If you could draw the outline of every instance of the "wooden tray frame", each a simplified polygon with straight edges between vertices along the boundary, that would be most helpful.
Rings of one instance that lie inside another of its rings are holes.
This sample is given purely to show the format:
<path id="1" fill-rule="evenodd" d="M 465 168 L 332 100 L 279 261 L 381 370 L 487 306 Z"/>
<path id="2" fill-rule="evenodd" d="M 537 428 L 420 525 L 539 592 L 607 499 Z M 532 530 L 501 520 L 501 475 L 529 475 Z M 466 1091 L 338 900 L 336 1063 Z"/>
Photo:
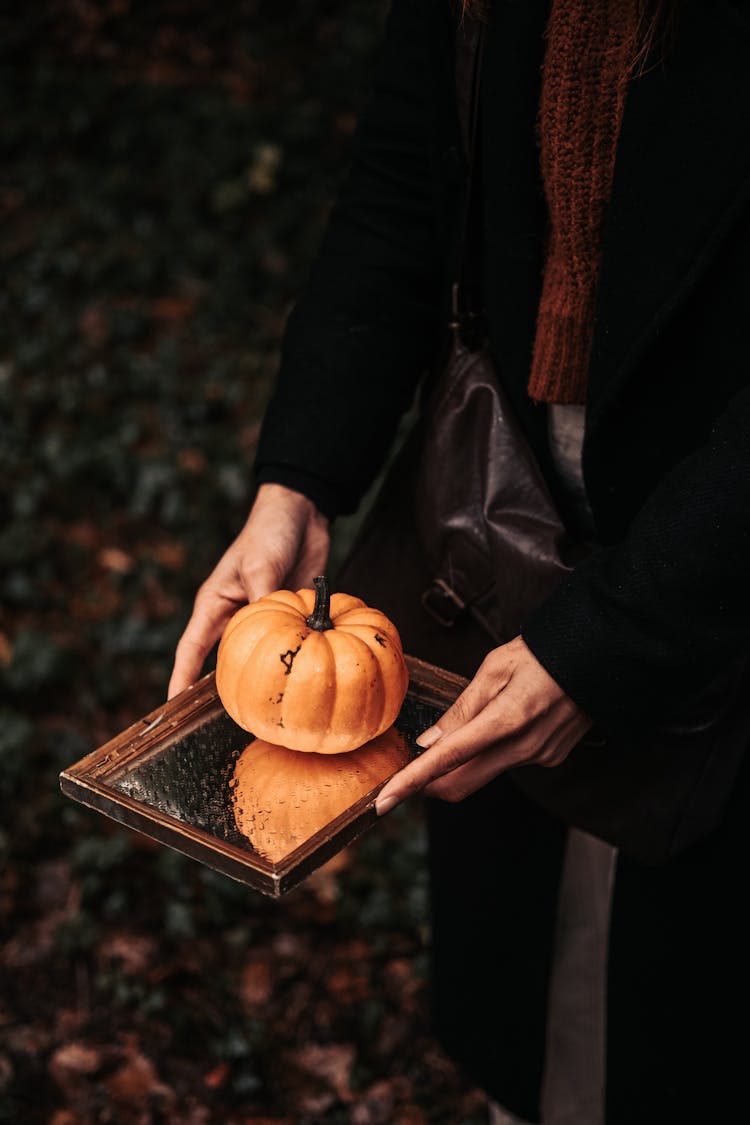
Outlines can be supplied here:
<path id="1" fill-rule="evenodd" d="M 60 773 L 60 785 L 64 795 L 267 895 L 277 897 L 285 893 L 377 821 L 374 803 L 380 784 L 278 864 L 251 853 L 138 800 L 114 787 L 112 783 L 135 766 L 165 751 L 184 736 L 223 711 L 212 672 L 184 691 Z M 410 681 L 407 695 L 425 704 L 445 709 L 468 683 L 462 677 L 407 655 L 406 659 Z"/>

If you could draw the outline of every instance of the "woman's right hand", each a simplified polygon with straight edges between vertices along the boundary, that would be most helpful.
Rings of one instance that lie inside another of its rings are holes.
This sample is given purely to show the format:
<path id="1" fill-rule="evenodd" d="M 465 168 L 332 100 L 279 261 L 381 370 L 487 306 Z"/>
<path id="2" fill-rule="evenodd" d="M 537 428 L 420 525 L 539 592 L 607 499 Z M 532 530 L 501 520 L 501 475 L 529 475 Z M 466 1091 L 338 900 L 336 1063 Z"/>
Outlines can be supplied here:
<path id="1" fill-rule="evenodd" d="M 283 587 L 294 589 L 311 586 L 313 577 L 325 572 L 330 546 L 329 522 L 307 497 L 282 485 L 262 484 L 259 489 L 245 526 L 200 588 L 196 597 L 192 615 L 177 646 L 174 665 L 168 688 L 169 699 L 199 679 L 205 659 L 233 613 L 244 604 Z"/>

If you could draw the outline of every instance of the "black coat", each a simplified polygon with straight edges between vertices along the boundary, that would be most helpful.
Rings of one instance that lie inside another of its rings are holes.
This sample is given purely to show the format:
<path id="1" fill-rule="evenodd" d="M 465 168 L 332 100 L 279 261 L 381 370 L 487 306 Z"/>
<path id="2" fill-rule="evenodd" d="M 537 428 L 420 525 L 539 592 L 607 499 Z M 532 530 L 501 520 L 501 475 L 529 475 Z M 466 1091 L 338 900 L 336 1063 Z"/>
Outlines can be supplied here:
<path id="1" fill-rule="evenodd" d="M 653 718 L 747 643 L 750 608 L 750 374 L 746 348 L 750 287 L 750 17 L 727 1 L 683 0 L 676 41 L 665 60 L 631 82 L 606 224 L 587 407 L 584 476 L 602 547 L 537 613 L 524 630 L 527 641 L 557 680 L 605 729 Z M 445 322 L 451 239 L 463 170 L 452 82 L 453 28 L 450 6 L 435 0 L 396 0 L 390 17 L 373 99 L 360 127 L 352 166 L 307 288 L 289 321 L 278 382 L 266 415 L 257 460 L 258 479 L 291 484 L 310 495 L 331 515 L 352 510 L 380 467 L 402 413 L 412 400 L 418 379 L 434 358 Z M 533 163 L 533 76 L 517 74 L 544 5 L 495 5 L 486 47 L 482 96 L 486 300 L 490 339 L 499 367 L 543 467 L 548 468 L 543 410 L 525 396 L 543 235 L 543 214 Z"/>
<path id="2" fill-rule="evenodd" d="M 583 469 L 601 545 L 524 625 L 524 638 L 553 676 L 606 732 L 646 725 L 674 714 L 721 668 L 747 649 L 750 608 L 750 374 L 745 345 L 750 299 L 750 13 L 742 0 L 681 0 L 676 34 L 664 58 L 631 81 L 606 222 L 588 396 Z M 453 89 L 454 25 L 449 0 L 394 0 L 372 101 L 360 125 L 351 169 L 306 290 L 289 320 L 278 382 L 264 422 L 257 462 L 258 479 L 283 482 L 310 495 L 330 515 L 351 510 L 377 472 L 419 381 L 438 353 L 447 310 L 456 209 L 465 175 Z M 434 837 L 434 959 L 437 969 L 436 1011 L 444 1038 L 484 1085 L 528 1117 L 534 1116 L 540 1074 L 549 936 L 562 843 L 559 827 L 508 787 L 497 784 L 458 806 L 432 810 L 443 826 Z M 717 1019 L 716 996 L 736 985 L 741 953 L 741 925 L 726 914 L 733 879 L 747 852 L 746 777 L 717 836 L 654 873 L 623 860 L 616 895 L 610 1030 L 613 1122 L 696 1120 L 674 1115 L 653 1068 L 656 1051 L 670 1074 L 702 1065 L 716 1094 L 718 1067 L 739 1073 Z M 544 410 L 526 396 L 544 238 L 544 215 L 533 136 L 545 2 L 491 6 L 480 95 L 485 285 L 489 337 L 497 366 L 552 489 Z M 722 968 L 721 983 L 688 1005 L 681 986 L 701 955 Z M 725 802 L 744 752 L 718 745 L 717 772 L 705 799 Z M 691 926 L 692 890 L 713 902 Z M 713 1028 L 714 1060 L 696 1027 Z M 661 986 L 663 1004 L 658 1015 L 653 998 Z"/>

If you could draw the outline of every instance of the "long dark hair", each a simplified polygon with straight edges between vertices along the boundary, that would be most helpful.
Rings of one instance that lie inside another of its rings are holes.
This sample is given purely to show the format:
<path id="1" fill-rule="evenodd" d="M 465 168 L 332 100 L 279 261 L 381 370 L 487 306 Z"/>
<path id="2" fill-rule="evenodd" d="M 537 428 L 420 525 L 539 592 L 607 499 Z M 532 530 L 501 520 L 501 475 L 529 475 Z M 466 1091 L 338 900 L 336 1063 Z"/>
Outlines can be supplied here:
<path id="1" fill-rule="evenodd" d="M 678 6 L 678 0 L 639 0 L 640 18 L 636 55 L 633 61 L 633 72 L 637 74 L 647 68 L 650 62 L 657 60 L 667 51 L 675 30 Z"/>
<path id="2" fill-rule="evenodd" d="M 663 50 L 674 28 L 678 0 L 638 0 L 639 8 L 639 26 L 636 52 L 633 62 L 633 72 L 641 71 L 651 59 Z M 493 0 L 457 0 L 461 13 L 474 18 L 485 19 Z"/>

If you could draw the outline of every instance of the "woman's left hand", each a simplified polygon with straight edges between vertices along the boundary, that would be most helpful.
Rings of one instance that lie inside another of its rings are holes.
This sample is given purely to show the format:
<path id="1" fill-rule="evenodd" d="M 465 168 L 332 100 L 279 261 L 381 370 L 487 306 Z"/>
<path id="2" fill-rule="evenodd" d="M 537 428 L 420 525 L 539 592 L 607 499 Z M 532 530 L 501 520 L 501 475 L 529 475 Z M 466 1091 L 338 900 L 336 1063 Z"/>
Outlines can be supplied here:
<path id="1" fill-rule="evenodd" d="M 379 816 L 417 791 L 452 802 L 462 800 L 508 768 L 528 764 L 552 767 L 561 764 L 593 723 L 538 662 L 520 636 L 490 652 L 467 687 L 436 724 L 417 738 L 417 743 L 425 751 L 386 783 L 375 802 Z"/>

